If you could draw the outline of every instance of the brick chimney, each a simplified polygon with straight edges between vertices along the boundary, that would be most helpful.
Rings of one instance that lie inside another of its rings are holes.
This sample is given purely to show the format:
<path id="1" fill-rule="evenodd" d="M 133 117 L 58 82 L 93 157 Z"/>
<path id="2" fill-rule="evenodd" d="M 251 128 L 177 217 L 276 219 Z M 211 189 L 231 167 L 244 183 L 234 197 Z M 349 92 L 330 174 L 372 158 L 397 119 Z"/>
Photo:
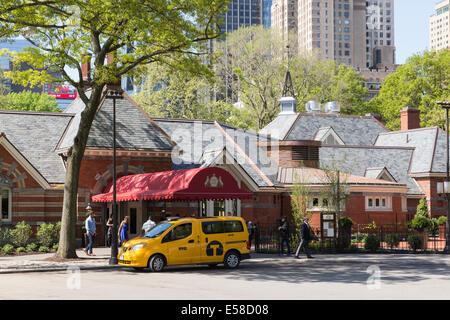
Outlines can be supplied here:
<path id="1" fill-rule="evenodd" d="M 83 81 L 88 82 L 90 81 L 91 67 L 91 63 L 90 65 L 91 59 L 91 55 L 87 54 L 83 54 L 82 57 L 81 65 L 82 79 Z"/>
<path id="2" fill-rule="evenodd" d="M 412 107 L 405 107 L 400 111 L 401 119 L 401 129 L 402 131 L 420 128 L 420 112 L 418 108 Z"/>
<path id="3" fill-rule="evenodd" d="M 112 81 L 107 84 L 108 89 L 115 90 L 120 90 L 121 88 L 121 80 L 119 79 L 116 81 Z M 107 65 L 112 65 L 114 62 L 114 53 L 108 53 L 107 56 Z"/>

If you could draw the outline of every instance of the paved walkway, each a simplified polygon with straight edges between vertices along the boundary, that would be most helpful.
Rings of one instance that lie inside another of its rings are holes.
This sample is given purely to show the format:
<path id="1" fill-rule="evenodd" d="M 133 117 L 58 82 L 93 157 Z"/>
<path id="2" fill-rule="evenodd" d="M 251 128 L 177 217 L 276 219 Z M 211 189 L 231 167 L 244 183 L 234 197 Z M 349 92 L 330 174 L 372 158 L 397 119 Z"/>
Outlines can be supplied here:
<path id="1" fill-rule="evenodd" d="M 77 267 L 82 270 L 97 269 L 122 268 L 121 266 L 115 265 L 109 265 L 109 261 L 111 248 L 95 248 L 94 251 L 95 256 L 87 256 L 82 249 L 77 250 L 78 259 L 62 260 L 54 259 L 54 253 L 26 255 L 18 256 L 4 256 L 0 257 L 0 273 L 9 273 L 54 271 L 65 270 L 71 267 Z M 417 266 L 422 265 L 438 265 L 450 267 L 450 255 L 440 254 L 355 254 L 317 254 L 314 261 L 317 263 L 325 262 L 324 263 L 334 262 L 337 264 L 384 264 L 403 266 L 413 265 Z M 252 260 L 261 261 L 281 262 L 285 259 L 294 259 L 294 256 L 281 256 L 274 254 L 260 254 L 252 253 Z"/>
<path id="2" fill-rule="evenodd" d="M 39 271 L 50 271 L 65 270 L 71 267 L 77 267 L 81 269 L 90 269 L 113 268 L 119 267 L 109 265 L 109 260 L 111 249 L 109 248 L 95 248 L 94 251 L 95 256 L 87 256 L 81 248 L 76 251 L 78 258 L 76 259 L 70 259 L 62 261 L 54 258 L 56 253 L 46 253 L 15 256 L 4 256 L 0 257 L 0 273 L 9 273 Z"/>

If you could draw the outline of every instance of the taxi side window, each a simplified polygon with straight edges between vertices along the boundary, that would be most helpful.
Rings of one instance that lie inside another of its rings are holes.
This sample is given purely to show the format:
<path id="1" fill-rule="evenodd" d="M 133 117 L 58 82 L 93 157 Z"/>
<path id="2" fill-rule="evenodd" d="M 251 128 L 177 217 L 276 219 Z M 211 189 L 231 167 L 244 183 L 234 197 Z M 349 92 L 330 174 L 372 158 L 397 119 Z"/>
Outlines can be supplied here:
<path id="1" fill-rule="evenodd" d="M 202 227 L 203 233 L 207 234 L 224 233 L 224 226 L 222 221 L 212 221 L 208 222 L 202 222 Z"/>
<path id="2" fill-rule="evenodd" d="M 163 242 L 167 242 L 172 241 L 183 239 L 191 235 L 192 233 L 192 224 L 190 223 L 186 223 L 188 224 L 184 224 L 177 226 L 173 229 L 164 237 Z"/>
<path id="3" fill-rule="evenodd" d="M 239 221 L 213 221 L 209 222 L 203 222 L 202 225 L 202 229 L 204 234 L 228 233 L 241 232 L 244 230 L 241 222 Z"/>
<path id="4" fill-rule="evenodd" d="M 224 228 L 226 233 L 243 232 L 243 227 L 241 222 L 239 221 L 225 221 L 224 224 Z"/>

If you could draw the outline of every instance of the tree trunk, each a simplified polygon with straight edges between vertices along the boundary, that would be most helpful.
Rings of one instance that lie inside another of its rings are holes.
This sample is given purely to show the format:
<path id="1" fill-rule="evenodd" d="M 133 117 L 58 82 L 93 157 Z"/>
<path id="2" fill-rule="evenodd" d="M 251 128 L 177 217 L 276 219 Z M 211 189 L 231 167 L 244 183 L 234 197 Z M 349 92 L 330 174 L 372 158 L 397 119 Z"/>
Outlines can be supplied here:
<path id="1" fill-rule="evenodd" d="M 87 101 L 85 109 L 82 113 L 78 130 L 73 145 L 70 149 L 67 160 L 66 178 L 64 188 L 63 210 L 62 215 L 60 237 L 58 248 L 56 255 L 57 257 L 67 259 L 76 258 L 76 231 L 78 196 L 78 186 L 80 169 L 91 126 L 100 102 L 101 95 L 103 87 L 94 87 L 92 91 L 90 99 Z"/>

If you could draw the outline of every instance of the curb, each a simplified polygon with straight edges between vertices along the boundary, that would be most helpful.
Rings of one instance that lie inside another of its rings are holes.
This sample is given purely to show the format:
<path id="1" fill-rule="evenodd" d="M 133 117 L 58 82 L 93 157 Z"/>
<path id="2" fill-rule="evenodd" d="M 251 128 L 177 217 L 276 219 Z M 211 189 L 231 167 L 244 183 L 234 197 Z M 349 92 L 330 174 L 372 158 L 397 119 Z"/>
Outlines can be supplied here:
<path id="1" fill-rule="evenodd" d="M 64 271 L 71 267 L 76 267 L 80 269 L 81 270 L 91 270 L 114 269 L 119 269 L 124 267 L 122 266 L 118 265 L 114 265 L 92 266 L 87 266 L 69 265 L 65 265 L 67 266 L 49 267 L 38 268 L 20 269 L 13 269 L 15 268 L 7 269 L 0 269 L 0 274 L 24 273 L 41 272 L 53 272 Z"/>

